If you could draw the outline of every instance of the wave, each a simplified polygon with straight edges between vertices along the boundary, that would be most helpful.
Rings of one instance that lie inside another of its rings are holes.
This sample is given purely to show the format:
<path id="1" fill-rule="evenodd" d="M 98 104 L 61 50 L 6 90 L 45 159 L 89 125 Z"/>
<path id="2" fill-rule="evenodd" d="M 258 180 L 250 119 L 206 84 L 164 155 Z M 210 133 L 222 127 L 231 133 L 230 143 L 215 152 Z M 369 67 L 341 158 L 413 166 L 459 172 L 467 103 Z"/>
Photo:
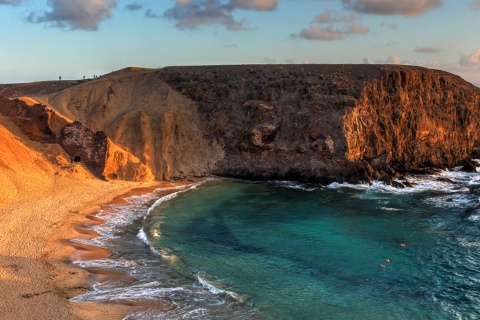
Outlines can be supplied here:
<path id="1" fill-rule="evenodd" d="M 480 209 L 476 209 L 476 210 L 472 212 L 472 213 L 467 219 L 471 221 L 478 222 L 480 222 Z"/>
<path id="2" fill-rule="evenodd" d="M 144 243 L 149 246 L 150 246 L 150 243 L 146 234 L 143 227 L 142 227 L 137 235 L 137 238 L 141 240 Z"/>
<path id="3" fill-rule="evenodd" d="M 292 181 L 280 180 L 276 180 L 270 183 L 274 185 L 281 187 L 295 190 L 306 191 L 311 192 L 319 189 L 319 187 L 315 187 L 310 185 L 296 182 Z"/>
<path id="4" fill-rule="evenodd" d="M 246 301 L 246 296 L 240 294 L 226 289 L 222 289 L 223 285 L 215 281 L 206 278 L 206 277 L 196 274 L 196 278 L 199 284 L 206 289 L 211 293 L 217 295 L 222 295 L 226 297 L 224 298 L 230 299 L 234 301 L 242 303 Z"/>
<path id="5" fill-rule="evenodd" d="M 167 298 L 174 293 L 187 290 L 183 287 L 162 287 L 160 281 L 153 281 L 148 283 L 143 283 L 126 287 L 122 287 L 112 288 L 111 284 L 107 284 L 107 288 L 103 288 L 104 284 L 97 284 L 93 285 L 93 291 L 90 291 L 80 296 L 70 299 L 74 302 L 97 301 L 119 301 L 123 300 L 136 301 L 155 301 L 163 298 Z"/>
<path id="6" fill-rule="evenodd" d="M 349 188 L 359 190 L 376 190 L 382 192 L 402 194 L 400 193 L 419 193 L 427 191 L 431 191 L 443 193 L 463 193 L 468 192 L 476 187 L 480 188 L 480 176 L 479 172 L 473 173 L 469 173 L 458 171 L 459 168 L 455 168 L 452 172 L 447 170 L 434 175 L 408 175 L 405 179 L 399 180 L 393 180 L 393 185 L 380 181 L 373 181 L 372 184 L 363 184 L 333 183 L 327 186 L 327 188 L 332 189 Z"/>
<path id="7" fill-rule="evenodd" d="M 179 190 L 179 191 L 171 193 L 160 198 L 155 201 L 148 209 L 146 213 L 143 217 L 144 220 L 157 208 L 163 203 L 171 200 L 175 198 L 180 194 L 195 189 L 199 186 L 208 181 L 215 180 L 212 178 L 208 178 L 203 181 L 184 186 L 180 186 L 173 188 L 168 188 L 158 189 L 155 191 L 175 190 Z M 151 244 L 147 234 L 142 226 L 137 235 L 137 238 L 150 247 L 153 252 L 159 255 L 162 255 L 156 250 L 155 250 Z M 161 235 L 157 232 L 155 230 L 152 236 L 158 237 Z"/>
<path id="8" fill-rule="evenodd" d="M 133 261 L 134 260 L 112 259 L 101 259 L 97 260 L 81 260 L 73 261 L 72 264 L 82 268 L 98 268 L 119 269 L 127 269 L 143 265 L 142 261 L 137 260 Z"/>

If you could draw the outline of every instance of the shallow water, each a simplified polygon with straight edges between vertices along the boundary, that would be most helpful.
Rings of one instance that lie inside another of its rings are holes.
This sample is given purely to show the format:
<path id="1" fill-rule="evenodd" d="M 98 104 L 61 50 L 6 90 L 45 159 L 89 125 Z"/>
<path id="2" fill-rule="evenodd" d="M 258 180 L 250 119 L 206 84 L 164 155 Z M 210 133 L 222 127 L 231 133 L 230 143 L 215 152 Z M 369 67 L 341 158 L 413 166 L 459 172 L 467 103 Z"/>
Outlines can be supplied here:
<path id="1" fill-rule="evenodd" d="M 214 180 L 165 196 L 163 189 L 151 195 L 128 199 L 129 205 L 110 208 L 99 215 L 109 222 L 96 228 L 102 236 L 94 240 L 97 245 L 108 246 L 113 252 L 108 259 L 78 263 L 88 268 L 111 268 L 126 273 L 124 278 L 96 285 L 93 291 L 79 297 L 75 301 L 112 301 L 136 303 L 144 307 L 133 312 L 127 319 L 426 319 L 480 319 L 480 192 L 479 175 L 445 171 L 439 176 L 408 178 L 417 185 L 413 188 L 395 189 L 376 182 L 373 186 L 333 185 L 326 187 L 304 186 L 287 182 L 251 183 L 228 180 Z"/>

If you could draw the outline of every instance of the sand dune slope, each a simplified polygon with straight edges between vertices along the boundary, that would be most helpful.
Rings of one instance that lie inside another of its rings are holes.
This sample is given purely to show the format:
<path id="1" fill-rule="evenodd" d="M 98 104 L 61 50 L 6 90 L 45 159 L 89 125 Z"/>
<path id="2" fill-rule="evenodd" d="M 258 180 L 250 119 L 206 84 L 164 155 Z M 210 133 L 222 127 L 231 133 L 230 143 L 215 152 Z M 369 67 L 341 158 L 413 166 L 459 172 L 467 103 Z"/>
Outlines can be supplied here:
<path id="1" fill-rule="evenodd" d="M 72 273 L 59 259 L 66 259 L 64 248 L 60 241 L 61 237 L 69 237 L 61 227 L 67 223 L 81 219 L 82 210 L 109 200 L 115 195 L 124 192 L 140 184 L 125 182 L 106 182 L 95 178 L 79 164 L 71 165 L 58 145 L 47 145 L 31 141 L 18 128 L 3 117 L 0 118 L 0 195 L 0 319 L 119 319 L 123 310 L 98 305 L 86 307 L 69 303 L 69 299 L 85 289 L 85 276 L 80 272 Z M 58 278 L 64 279 L 59 286 Z"/>

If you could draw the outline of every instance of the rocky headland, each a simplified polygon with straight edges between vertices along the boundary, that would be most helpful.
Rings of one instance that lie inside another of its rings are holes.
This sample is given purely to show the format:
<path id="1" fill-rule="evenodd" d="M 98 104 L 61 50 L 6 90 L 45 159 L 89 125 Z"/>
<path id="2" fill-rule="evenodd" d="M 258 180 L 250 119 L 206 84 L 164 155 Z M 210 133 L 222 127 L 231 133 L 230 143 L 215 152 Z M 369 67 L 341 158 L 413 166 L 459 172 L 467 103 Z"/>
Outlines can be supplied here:
<path id="1" fill-rule="evenodd" d="M 423 170 L 427 168 L 444 168 L 462 164 L 480 154 L 480 89 L 456 76 L 445 72 L 410 66 L 376 65 L 244 65 L 234 66 L 171 67 L 160 69 L 127 68 L 96 79 L 84 81 L 59 81 L 14 85 L 0 85 L 0 114 L 16 124 L 31 139 L 45 144 L 58 145 L 62 159 L 77 157 L 96 176 L 108 180 L 126 180 L 139 181 L 168 180 L 192 176 L 216 175 L 249 179 L 274 179 L 324 183 L 337 182 L 368 183 L 375 179 L 390 180 L 406 172 Z"/>

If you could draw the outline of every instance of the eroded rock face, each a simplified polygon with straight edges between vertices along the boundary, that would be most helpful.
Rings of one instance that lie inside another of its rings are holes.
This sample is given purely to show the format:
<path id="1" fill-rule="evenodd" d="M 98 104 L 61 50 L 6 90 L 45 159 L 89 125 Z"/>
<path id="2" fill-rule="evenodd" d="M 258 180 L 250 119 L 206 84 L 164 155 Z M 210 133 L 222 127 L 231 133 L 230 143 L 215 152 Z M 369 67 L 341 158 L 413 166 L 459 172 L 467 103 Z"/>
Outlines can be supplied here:
<path id="1" fill-rule="evenodd" d="M 353 108 L 347 110 L 343 118 L 344 132 L 347 142 L 346 158 L 351 161 L 368 160 L 379 174 L 390 169 L 401 171 L 415 170 L 420 167 L 449 167 L 460 164 L 463 160 L 469 158 L 479 150 L 480 134 L 480 97 L 478 89 L 457 77 L 441 72 L 416 68 L 403 68 L 399 70 L 393 70 L 365 85 L 360 97 Z"/>
<path id="2" fill-rule="evenodd" d="M 72 158 L 72 161 L 78 161 L 84 163 L 92 173 L 107 180 L 114 180 L 118 179 L 122 180 L 139 181 L 152 181 L 154 177 L 148 167 L 141 163 L 139 159 L 115 145 L 107 136 L 105 132 L 99 131 L 96 132 L 79 122 L 77 121 L 65 126 L 59 139 L 59 143 Z"/>
<path id="3" fill-rule="evenodd" d="M 177 90 L 196 102 L 207 138 L 221 143 L 226 155 L 213 170 L 215 174 L 256 179 L 288 179 L 329 183 L 333 181 L 364 182 L 392 177 L 399 173 L 427 166 L 448 167 L 458 164 L 479 151 L 480 90 L 450 73 L 409 66 L 336 65 L 307 65 L 303 66 L 234 66 L 166 68 L 158 71 L 159 77 Z"/>
<path id="4" fill-rule="evenodd" d="M 35 141 L 51 144 L 60 144 L 72 161 L 76 158 L 80 162 L 85 163 L 86 167 L 96 176 L 108 180 L 117 179 L 133 181 L 153 181 L 154 177 L 150 169 L 136 157 L 113 143 L 103 131 L 96 132 L 79 122 L 69 123 L 67 119 L 61 116 L 50 108 L 42 104 L 28 105 L 23 100 L 0 97 L 0 114 L 7 117 L 20 128 L 25 135 Z"/>
<path id="5" fill-rule="evenodd" d="M 114 76 L 77 85 L 48 97 L 49 103 L 70 118 L 81 121 L 93 129 L 89 134 L 78 124 L 72 127 L 81 141 L 88 142 L 85 146 L 77 142 L 70 145 L 73 154 L 83 148 L 91 149 L 91 156 L 85 155 L 97 174 L 106 178 L 167 180 L 180 176 L 211 173 L 219 175 L 253 179 L 283 179 L 313 182 L 368 182 L 374 179 L 387 179 L 406 171 L 431 166 L 439 168 L 461 164 L 464 159 L 480 154 L 480 141 L 478 125 L 480 118 L 480 89 L 449 73 L 410 66 L 374 65 L 256 65 L 248 66 L 173 67 L 122 76 Z M 95 137 L 97 131 L 104 131 L 108 137 Z"/>
<path id="6" fill-rule="evenodd" d="M 28 106 L 24 101 L 17 99 L 10 99 L 0 96 L 0 114 L 10 118 L 22 131 L 26 135 L 31 139 L 35 141 L 53 143 L 59 135 L 59 130 L 65 126 L 68 123 L 66 119 L 60 116 L 50 108 L 41 104 L 36 104 L 32 106 Z"/>

